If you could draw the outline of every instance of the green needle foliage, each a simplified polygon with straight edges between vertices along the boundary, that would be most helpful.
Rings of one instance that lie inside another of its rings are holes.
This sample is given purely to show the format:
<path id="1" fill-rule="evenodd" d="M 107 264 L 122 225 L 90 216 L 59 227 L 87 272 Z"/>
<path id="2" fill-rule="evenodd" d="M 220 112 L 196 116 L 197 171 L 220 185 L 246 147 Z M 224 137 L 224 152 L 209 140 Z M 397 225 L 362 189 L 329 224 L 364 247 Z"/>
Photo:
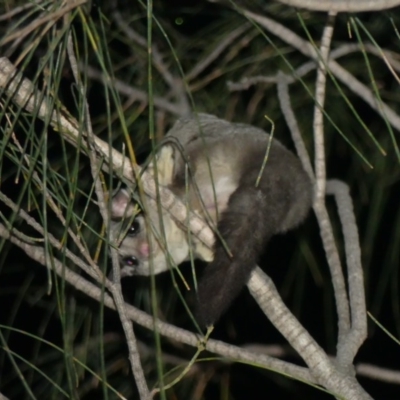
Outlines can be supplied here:
<path id="1" fill-rule="evenodd" d="M 231 121 L 249 123 L 270 132 L 272 120 L 277 138 L 289 147 L 294 148 L 277 95 L 277 72 L 296 78 L 289 86 L 291 104 L 310 157 L 314 157 L 313 139 L 316 63 L 286 36 L 277 36 L 245 16 L 247 11 L 272 19 L 318 50 L 327 18 L 324 13 L 296 10 L 276 2 L 254 1 L 246 2 L 170 1 L 7 1 L 0 3 L 0 54 L 10 60 L 33 84 L 45 100 L 49 113 L 43 117 L 38 108 L 29 111 L 14 102 L 2 87 L 0 96 L 0 223 L 21 240 L 46 250 L 46 269 L 5 237 L 0 238 L 0 393 L 16 399 L 105 398 L 139 398 L 128 360 L 125 338 L 116 314 L 72 287 L 54 272 L 56 258 L 65 268 L 89 278 L 68 256 L 68 251 L 84 260 L 89 255 L 106 275 L 110 271 L 109 240 L 99 212 L 93 176 L 87 154 L 87 130 L 141 165 L 176 118 L 191 111 L 211 113 Z M 324 113 L 325 152 L 328 178 L 339 178 L 349 184 L 359 227 L 368 309 L 395 337 L 400 333 L 399 283 L 400 215 L 398 204 L 400 185 L 399 123 L 396 127 L 387 111 L 380 114 L 329 68 Z M 244 393 L 271 393 L 270 398 L 333 398 L 319 390 L 264 369 L 227 362 L 195 362 L 183 377 L 181 373 L 191 361 L 196 350 L 135 325 L 142 364 L 150 390 L 180 379 L 175 385 L 156 396 L 167 399 L 243 398 Z M 287 305 L 323 347 L 334 354 L 337 333 L 335 308 L 330 278 L 314 216 L 298 232 L 273 239 L 260 265 L 274 280 Z M 394 114 L 400 114 L 399 14 L 395 9 L 383 12 L 336 16 L 330 57 L 369 90 L 378 110 L 390 107 Z M 185 285 L 193 286 L 192 272 L 188 266 L 172 281 L 169 273 L 150 279 L 140 277 L 122 282 L 126 301 L 149 313 L 178 326 L 194 330 L 186 306 L 193 307 Z M 216 327 L 212 337 L 239 345 L 257 343 L 282 345 L 285 359 L 298 361 L 277 332 L 259 312 L 257 306 L 246 290 Z M 371 336 L 361 356 L 362 361 L 390 368 L 390 340 L 371 322 Z M 52 118 L 53 112 L 77 123 L 81 138 L 73 145 L 60 132 L 60 125 Z M 97 171 L 102 186 L 109 195 L 121 185 L 118 172 Z M 341 257 L 345 262 L 343 241 L 334 203 L 327 199 Z M 68 53 L 68 39 L 73 44 L 80 81 L 76 82 Z M 40 232 L 17 212 L 21 208 L 43 228 Z M 368 388 L 372 395 L 386 391 L 384 383 Z M 16 207 L 11 209 L 5 198 L 10 198 Z M 58 239 L 58 247 L 51 242 L 53 236 Z M 106 160 L 99 160 L 100 169 Z"/>

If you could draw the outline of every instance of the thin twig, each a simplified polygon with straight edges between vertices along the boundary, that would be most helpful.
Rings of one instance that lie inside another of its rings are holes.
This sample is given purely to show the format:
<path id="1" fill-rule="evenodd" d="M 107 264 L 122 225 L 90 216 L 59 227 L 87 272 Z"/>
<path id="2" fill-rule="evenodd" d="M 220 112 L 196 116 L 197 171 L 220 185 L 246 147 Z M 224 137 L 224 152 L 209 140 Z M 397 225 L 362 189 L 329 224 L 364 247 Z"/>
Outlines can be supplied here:
<path id="1" fill-rule="evenodd" d="M 323 32 L 320 49 L 320 58 L 318 62 L 317 74 L 315 86 L 315 98 L 313 125 L 314 147 L 315 156 L 314 165 L 315 175 L 314 198 L 314 204 L 317 205 L 320 203 L 324 206 L 326 182 L 325 144 L 324 139 L 324 130 L 323 111 L 325 102 L 326 78 L 326 66 L 329 54 L 331 39 L 332 40 L 334 19 L 335 15 L 328 17 L 328 22 L 325 26 Z"/>
<path id="2" fill-rule="evenodd" d="M 291 77 L 286 75 L 282 72 L 278 72 L 277 77 L 277 89 L 280 106 L 282 112 L 289 129 L 296 148 L 296 152 L 300 159 L 303 167 L 312 182 L 315 180 L 314 174 L 311 162 L 306 148 L 293 110 L 291 104 L 289 93 L 288 83 Z"/>
<path id="3" fill-rule="evenodd" d="M 150 393 L 141 363 L 139 351 L 132 323 L 128 320 L 124 303 L 120 278 L 120 271 L 117 249 L 110 248 L 113 266 L 113 275 L 114 281 L 110 288 L 125 335 L 129 353 L 129 358 L 132 370 L 139 394 L 141 400 L 146 400 L 150 399 Z M 84 88 L 80 79 L 77 60 L 75 55 L 71 32 L 68 37 L 67 47 L 68 57 L 74 77 L 84 103 L 84 119 L 89 149 L 88 153 L 90 161 L 90 165 L 100 212 L 107 230 L 109 232 L 109 213 L 106 205 L 105 194 L 99 178 L 99 174 L 101 170 L 97 156 L 89 109 Z M 116 238 L 111 238 L 112 241 Z"/>
<path id="4" fill-rule="evenodd" d="M 16 15 L 27 10 L 28 9 L 33 7 L 37 7 L 41 10 L 40 4 L 46 2 L 44 1 L 33 1 L 26 4 L 16 7 L 12 9 L 8 12 L 1 15 L 0 16 L 0 22 L 10 19 Z"/>
<path id="5" fill-rule="evenodd" d="M 191 71 L 186 74 L 186 78 L 188 82 L 194 79 L 210 65 L 214 61 L 215 61 L 226 48 L 247 30 L 248 30 L 251 25 L 249 23 L 245 23 L 231 32 L 219 43 L 217 47 L 208 54 L 205 58 L 201 60 L 193 67 Z"/>
<path id="6" fill-rule="evenodd" d="M 326 69 L 333 29 L 335 14 L 329 14 L 328 21 L 324 29 L 321 41 L 320 52 L 320 57 L 318 61 L 315 95 L 314 118 L 313 124 L 315 160 L 314 165 L 315 174 L 314 197 L 313 207 L 319 224 L 321 237 L 330 269 L 334 291 L 338 316 L 338 348 L 342 347 L 344 339 L 350 328 L 350 319 L 349 306 L 344 276 L 331 225 L 325 203 L 326 183 L 325 147 L 324 138 L 323 110 L 325 101 L 326 79 Z"/>
<path id="7" fill-rule="evenodd" d="M 304 8 L 316 11 L 346 12 L 347 13 L 356 12 L 379 11 L 395 7 L 400 5 L 400 0 L 276 0 L 293 7 Z"/>
<path id="8" fill-rule="evenodd" d="M 227 84 L 228 90 L 235 91 L 247 90 L 252 86 L 261 83 L 279 83 L 280 78 L 279 74 L 281 73 L 280 70 L 277 74 L 268 76 L 263 75 L 259 76 L 243 77 L 240 81 L 236 82 L 228 81 Z M 365 50 L 374 55 L 380 58 L 385 62 L 389 69 L 396 78 L 397 76 L 393 70 L 400 72 L 400 63 L 395 60 L 392 52 L 388 50 L 378 49 L 371 44 L 365 44 Z M 318 64 L 314 61 L 307 61 L 296 69 L 291 73 L 286 75 L 285 80 L 288 85 L 298 82 L 299 80 L 310 72 L 316 69 Z M 346 44 L 332 50 L 329 56 L 329 60 L 335 60 L 355 52 L 360 51 L 360 45 L 357 43 Z"/>
<path id="9" fill-rule="evenodd" d="M 84 71 L 89 78 L 99 81 L 108 86 L 114 88 L 117 92 L 135 100 L 148 103 L 149 98 L 147 93 L 139 89 L 132 87 L 128 83 L 123 81 L 116 78 L 111 78 L 106 76 L 100 71 L 92 67 L 87 66 Z M 169 102 L 166 98 L 158 96 L 153 96 L 153 102 L 155 107 L 168 112 L 176 116 L 185 116 L 186 111 L 181 109 L 179 104 Z"/>
<path id="10" fill-rule="evenodd" d="M 393 370 L 365 363 L 359 363 L 355 366 L 357 373 L 361 376 L 367 377 L 372 380 L 376 380 L 392 384 L 400 385 L 400 370 Z"/>
<path id="11" fill-rule="evenodd" d="M 24 37 L 25 37 L 35 30 L 41 25 L 50 21 L 54 24 L 62 17 L 67 13 L 76 8 L 88 2 L 86 0 L 73 0 L 66 3 L 64 7 L 45 16 L 41 18 L 36 19 L 27 26 L 13 33 L 8 35 L 0 42 L 0 46 L 6 44 L 15 39 L 19 40 Z"/>
<path id="12" fill-rule="evenodd" d="M 344 238 L 347 266 L 347 277 L 349 292 L 351 316 L 351 329 L 342 341 L 342 346 L 338 347 L 338 351 L 337 355 L 339 363 L 345 366 L 351 365 L 360 347 L 367 336 L 367 320 L 364 285 L 363 272 L 361 260 L 361 252 L 358 231 L 351 198 L 348 185 L 343 182 L 336 180 L 331 180 L 327 182 L 327 194 L 334 194 L 341 223 Z"/>

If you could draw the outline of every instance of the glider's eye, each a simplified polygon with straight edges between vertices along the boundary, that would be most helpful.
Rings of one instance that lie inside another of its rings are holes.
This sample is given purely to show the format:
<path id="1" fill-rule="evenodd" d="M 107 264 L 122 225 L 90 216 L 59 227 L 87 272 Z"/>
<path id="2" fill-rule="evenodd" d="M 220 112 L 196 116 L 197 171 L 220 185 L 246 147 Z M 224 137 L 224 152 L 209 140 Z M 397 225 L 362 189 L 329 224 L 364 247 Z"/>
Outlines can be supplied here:
<path id="1" fill-rule="evenodd" d="M 140 264 L 139 263 L 138 259 L 134 256 L 128 256 L 123 259 L 123 261 L 126 266 L 132 267 L 136 267 Z"/>
<path id="2" fill-rule="evenodd" d="M 127 234 L 130 236 L 135 236 L 139 233 L 140 229 L 140 223 L 135 219 L 128 230 Z"/>

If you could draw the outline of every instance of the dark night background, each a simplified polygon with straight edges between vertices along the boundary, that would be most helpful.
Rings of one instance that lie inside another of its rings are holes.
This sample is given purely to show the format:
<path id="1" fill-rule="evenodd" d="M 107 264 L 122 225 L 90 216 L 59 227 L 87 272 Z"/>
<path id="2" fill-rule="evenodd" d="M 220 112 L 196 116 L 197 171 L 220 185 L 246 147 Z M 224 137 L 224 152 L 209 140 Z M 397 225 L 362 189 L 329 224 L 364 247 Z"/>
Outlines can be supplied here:
<path id="1" fill-rule="evenodd" d="M 130 375 L 126 347 L 118 316 L 95 302 L 53 277 L 53 287 L 49 295 L 47 270 L 35 263 L 17 248 L 4 241 L 0 248 L 0 392 L 12 399 L 30 399 L 16 371 L 21 371 L 27 384 L 38 399 L 63 398 L 62 394 L 40 374 L 34 371 L 32 364 L 56 382 L 74 398 L 91 399 L 105 398 L 102 385 L 78 367 L 75 375 L 79 385 L 70 393 L 63 354 L 36 338 L 40 337 L 72 353 L 98 373 L 103 356 L 108 382 L 131 399 L 138 398 Z M 325 118 L 327 176 L 344 180 L 350 186 L 359 229 L 365 275 L 368 311 L 398 339 L 400 331 L 399 268 L 400 200 L 399 161 L 386 122 L 363 101 L 341 84 L 342 94 L 331 80 L 328 84 L 326 111 L 337 128 Z M 280 69 L 289 72 L 283 59 L 296 67 L 309 60 L 270 34 L 276 49 L 253 26 L 245 34 L 249 43 L 234 42 L 196 78 L 189 82 L 197 111 L 208 112 L 236 122 L 246 122 L 270 130 L 265 114 L 275 122 L 275 136 L 293 150 L 289 132 L 279 108 L 274 84 L 255 85 L 244 91 L 229 92 L 226 83 L 246 76 L 273 75 Z M 295 231 L 272 239 L 259 264 L 273 279 L 285 302 L 317 341 L 330 355 L 335 353 L 336 315 L 329 275 L 315 217 L 311 212 L 305 224 Z M 205 1 L 154 1 L 153 10 L 174 48 L 175 55 L 155 23 L 153 30 L 153 42 L 164 56 L 164 62 L 176 76 L 180 76 L 177 58 L 184 72 L 188 72 L 232 31 L 245 21 L 228 3 L 216 4 Z M 333 397 L 307 385 L 259 367 L 216 361 L 196 363 L 199 368 L 166 394 L 167 399 L 189 399 L 204 381 L 204 390 L 198 398 L 207 399 L 281 398 L 286 399 L 328 399 Z M 88 26 L 98 30 L 101 49 L 107 48 L 115 76 L 133 87 L 147 91 L 147 50 L 128 39 L 112 18 L 116 9 L 137 33 L 146 38 L 146 11 L 139 2 L 123 1 L 101 2 L 92 2 Z M 246 288 L 217 325 L 211 337 L 237 345 L 260 344 L 278 344 L 286 351 L 283 359 L 304 365 L 279 333 L 263 315 Z M 113 145 L 120 150 L 123 139 L 123 130 L 113 102 L 109 107 L 102 83 L 88 77 L 88 100 L 95 133 L 106 141 L 110 106 Z M 399 371 L 399 346 L 369 319 L 369 336 L 356 358 L 356 363 L 366 363 Z M 400 40 L 395 31 L 399 26 L 399 10 L 355 15 L 379 45 L 394 52 L 397 60 Z M 149 111 L 144 101 L 129 102 L 122 94 L 120 99 L 127 129 L 131 133 L 139 161 L 143 161 L 152 149 L 147 133 Z M 194 330 L 182 303 L 172 286 L 170 274 L 156 276 L 160 317 L 183 328 Z M 294 110 L 307 147 L 312 158 L 312 124 L 314 101 L 301 84 L 289 87 Z M 277 3 L 254 1 L 236 3 L 276 20 L 307 39 L 297 11 Z M 368 62 L 382 99 L 400 113 L 398 84 L 380 59 L 370 56 Z M 126 301 L 151 313 L 149 282 L 148 278 L 127 278 L 123 283 Z M 48 160 L 61 175 L 73 164 L 74 151 L 54 134 L 49 136 Z M 23 178 L 17 183 L 18 166 L 6 151 L 1 162 L 1 190 L 15 200 L 23 187 Z M 135 332 L 146 354 L 143 358 L 145 372 L 150 386 L 157 383 L 153 333 L 135 325 Z M 76 116 L 76 90 L 69 65 L 65 62 L 59 81 L 58 97 L 71 113 Z M 400 399 L 400 386 L 359 377 L 359 382 L 374 399 Z M 340 64 L 369 86 L 370 77 L 364 57 L 359 51 L 337 59 Z M 88 160 L 82 156 L 79 161 L 76 213 L 82 213 L 91 179 Z M 51 40 L 46 36 L 30 52 L 26 64 L 26 75 L 32 78 L 49 51 Z M 98 68 L 96 54 L 88 44 L 86 27 L 77 17 L 73 24 L 82 58 Z M 311 36 L 318 44 L 326 19 L 325 14 L 302 11 L 300 15 Z M 348 25 L 353 16 L 344 14 L 337 17 L 332 47 L 357 42 L 356 36 L 349 40 Z M 163 349 L 168 356 L 182 357 L 182 365 L 191 358 L 194 350 L 161 337 Z M 381 154 L 344 100 L 346 94 L 357 112 L 388 154 Z M 343 264 L 345 263 L 340 227 L 332 198 L 327 199 Z M 154 69 L 154 95 L 171 99 L 166 84 Z M 101 220 L 93 204 L 84 218 L 93 229 L 100 231 Z M 12 48 L 4 43 L 0 51 L 15 62 L 24 47 Z M 164 132 L 172 124 L 177 115 L 165 112 L 159 119 Z M 374 167 L 370 169 L 340 134 L 339 129 Z M 89 248 L 94 248 L 97 237 L 84 227 L 83 234 Z M 304 84 L 313 92 L 315 76 L 315 70 L 304 77 Z M 56 233 L 63 230 L 49 211 L 49 229 Z M 17 218 L 14 226 L 29 235 L 36 235 Z M 2 349 L 6 346 L 23 358 L 11 360 Z M 188 282 L 192 282 L 190 266 L 180 268 Z M 178 278 L 178 285 L 189 305 L 193 303 Z M 166 356 L 164 373 L 177 365 Z M 40 207 L 31 206 L 30 215 L 40 219 Z M 35 132 L 42 132 L 43 123 L 34 121 Z M 3 215 L 9 219 L 9 210 L 0 204 Z M 107 268 L 107 257 L 101 254 L 101 264 Z M 41 194 L 33 189 L 31 195 L 41 200 Z M 10 18 L 4 26 L 10 26 L 18 20 Z M 371 42 L 367 35 L 362 35 L 362 42 Z M 21 205 L 29 206 L 26 194 Z M 100 355 L 100 337 L 105 341 Z M 58 300 L 57 291 L 62 294 L 63 303 Z M 34 38 L 26 37 L 25 46 Z M 16 132 L 23 132 L 23 128 L 16 126 Z M 28 15 L 26 24 L 35 18 Z M 8 9 L 1 5 L 2 14 Z M 3 26 L 1 36 L 7 33 Z M 2 117 L 0 126 L 6 126 Z"/>

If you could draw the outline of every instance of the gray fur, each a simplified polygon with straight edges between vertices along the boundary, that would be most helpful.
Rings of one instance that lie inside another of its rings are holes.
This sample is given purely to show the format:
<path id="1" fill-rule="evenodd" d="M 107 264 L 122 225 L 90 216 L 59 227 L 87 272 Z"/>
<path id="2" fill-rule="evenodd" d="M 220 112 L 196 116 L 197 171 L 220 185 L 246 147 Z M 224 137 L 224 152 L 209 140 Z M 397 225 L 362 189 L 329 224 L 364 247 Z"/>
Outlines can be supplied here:
<path id="1" fill-rule="evenodd" d="M 220 240 L 216 240 L 212 255 L 194 237 L 194 256 L 211 262 L 207 266 L 199 282 L 197 316 L 200 324 L 206 326 L 215 323 L 246 283 L 269 239 L 274 235 L 296 227 L 306 216 L 311 204 L 312 187 L 309 179 L 296 156 L 275 139 L 272 140 L 269 156 L 259 184 L 255 187 L 256 180 L 262 165 L 270 138 L 264 131 L 249 125 L 232 123 L 207 114 L 197 114 L 177 121 L 165 137 L 163 145 L 157 155 L 158 176 L 160 182 L 169 188 L 194 211 L 204 216 L 209 216 L 217 225 L 219 231 L 232 254 L 228 255 Z M 147 209 L 153 232 L 145 232 L 145 224 L 141 224 L 141 232 L 132 237 L 128 235 L 120 244 L 121 266 L 130 273 L 149 275 L 150 271 L 149 258 L 153 256 L 154 274 L 168 269 L 169 261 L 156 237 L 160 234 L 159 214 L 153 206 Z M 189 247 L 186 234 L 179 228 L 167 213 L 163 212 L 162 217 L 166 233 L 166 239 L 172 259 L 177 264 L 189 258 Z M 129 197 L 125 196 L 125 205 L 113 211 L 114 218 L 120 218 L 121 210 L 129 216 Z M 125 261 L 129 255 L 136 256 L 138 266 L 126 266 Z M 147 259 L 143 255 L 146 241 L 150 244 L 151 250 Z M 113 223 L 113 229 L 121 230 L 121 222 Z M 154 174 L 153 162 L 149 164 L 149 171 Z M 120 205 L 116 195 L 115 206 Z M 189 170 L 190 180 L 186 182 Z"/>

